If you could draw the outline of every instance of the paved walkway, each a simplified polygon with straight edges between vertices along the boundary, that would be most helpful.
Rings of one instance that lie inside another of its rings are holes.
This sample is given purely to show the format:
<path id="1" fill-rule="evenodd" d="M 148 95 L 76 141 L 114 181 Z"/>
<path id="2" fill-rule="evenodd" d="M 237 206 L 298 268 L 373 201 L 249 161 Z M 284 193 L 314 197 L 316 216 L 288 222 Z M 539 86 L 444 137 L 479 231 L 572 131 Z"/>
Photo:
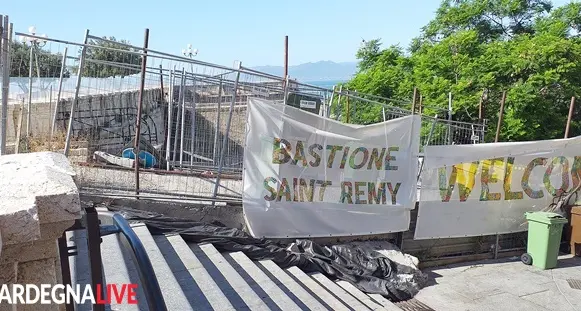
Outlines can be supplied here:
<path id="1" fill-rule="evenodd" d="M 440 267 L 424 270 L 431 278 L 431 285 L 421 290 L 415 298 L 423 302 L 438 311 L 475 310 L 522 310 L 531 311 L 542 310 L 577 311 L 581 310 L 581 289 L 574 289 L 569 286 L 568 279 L 573 279 L 581 281 L 581 258 L 568 255 L 559 257 L 559 266 L 555 269 L 543 271 L 533 266 L 527 266 L 520 262 L 520 258 L 513 258 L 506 260 L 490 260 Z"/>

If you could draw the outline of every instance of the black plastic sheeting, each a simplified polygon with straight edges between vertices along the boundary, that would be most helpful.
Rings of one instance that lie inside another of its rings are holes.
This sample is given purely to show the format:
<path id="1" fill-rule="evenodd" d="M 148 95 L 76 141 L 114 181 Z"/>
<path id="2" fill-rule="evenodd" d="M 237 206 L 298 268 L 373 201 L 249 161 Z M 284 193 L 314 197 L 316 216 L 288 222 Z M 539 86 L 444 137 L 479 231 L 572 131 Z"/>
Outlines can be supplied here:
<path id="1" fill-rule="evenodd" d="M 164 234 L 179 234 L 186 242 L 201 243 L 211 243 L 221 252 L 235 252 L 240 251 L 253 260 L 261 260 L 270 259 L 276 263 L 282 268 L 296 266 L 307 273 L 314 272 L 320 272 L 332 279 L 339 279 L 349 282 L 362 291 L 369 294 L 380 294 L 395 302 L 411 299 L 417 291 L 397 279 L 398 273 L 413 274 L 413 268 L 392 261 L 378 252 L 366 250 L 357 247 L 341 245 L 325 247 L 306 239 L 298 239 L 293 243 L 286 244 L 265 239 L 253 238 L 242 230 L 226 227 L 219 223 L 210 224 L 185 220 L 137 210 L 110 206 L 110 210 L 121 213 L 128 221 L 136 221 L 143 222 L 153 235 Z"/>

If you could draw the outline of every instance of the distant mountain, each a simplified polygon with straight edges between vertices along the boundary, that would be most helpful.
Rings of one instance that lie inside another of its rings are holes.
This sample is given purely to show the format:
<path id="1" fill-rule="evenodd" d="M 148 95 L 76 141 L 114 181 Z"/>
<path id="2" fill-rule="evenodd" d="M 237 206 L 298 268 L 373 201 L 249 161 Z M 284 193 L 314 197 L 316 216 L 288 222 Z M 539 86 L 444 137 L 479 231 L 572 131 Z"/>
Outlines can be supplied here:
<path id="1" fill-rule="evenodd" d="M 349 80 L 357 71 L 357 62 L 347 62 L 337 63 L 330 61 L 320 61 L 318 62 L 301 64 L 294 66 L 289 66 L 289 76 L 294 79 L 305 82 L 341 80 Z M 252 69 L 278 76 L 283 76 L 284 72 L 284 66 L 258 66 L 252 68 Z"/>

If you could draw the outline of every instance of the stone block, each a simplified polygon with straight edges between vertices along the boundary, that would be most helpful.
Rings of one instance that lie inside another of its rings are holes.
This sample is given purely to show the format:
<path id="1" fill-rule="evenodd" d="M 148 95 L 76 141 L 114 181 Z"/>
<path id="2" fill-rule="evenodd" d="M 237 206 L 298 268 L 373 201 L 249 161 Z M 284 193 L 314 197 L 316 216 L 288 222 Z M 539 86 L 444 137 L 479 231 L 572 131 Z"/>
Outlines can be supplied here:
<path id="1" fill-rule="evenodd" d="M 54 258 L 58 257 L 58 249 L 57 242 L 54 238 L 49 240 L 40 240 L 17 244 L 8 245 L 4 248 L 0 257 L 0 266 L 15 262 L 26 262 L 50 258 Z"/>
<path id="2" fill-rule="evenodd" d="M 41 240 L 53 240 L 57 239 L 61 237 L 65 230 L 73 226 L 75 222 L 74 220 L 66 220 L 62 221 L 49 223 L 41 223 L 40 226 Z"/>
<path id="3" fill-rule="evenodd" d="M 17 305 L 1 304 L 0 305 L 0 311 L 17 311 L 16 306 Z"/>
<path id="4" fill-rule="evenodd" d="M 0 284 L 6 284 L 15 283 L 17 278 L 17 263 L 15 262 L 14 262 L 6 264 L 0 265 Z"/>
<path id="5" fill-rule="evenodd" d="M 55 284 L 61 280 L 57 239 L 81 216 L 81 207 L 78 190 L 73 178 L 75 173 L 68 160 L 63 154 L 48 152 L 0 156 L 0 217 L 1 248 L 0 257 L 0 284 Z M 0 311 L 9 310 L 62 310 L 62 305 L 29 305 L 1 306 Z"/>
<path id="6" fill-rule="evenodd" d="M 1 184 L 3 183 L 0 181 L 0 212 L 0 233 L 2 234 L 3 246 L 13 244 L 29 242 L 40 238 L 40 229 L 37 208 L 32 197 L 25 198 L 9 197 L 2 192 L 7 191 Z"/>
<path id="7" fill-rule="evenodd" d="M 0 210 L 0 229 L 4 245 L 19 244 L 41 239 L 41 224 L 68 221 L 74 222 L 74 220 L 80 218 L 81 206 L 77 187 L 72 177 L 76 174 L 64 155 L 50 152 L 40 152 L 27 154 L 6 155 L 0 157 Z M 63 235 L 61 231 L 57 236 Z"/>
<path id="8" fill-rule="evenodd" d="M 56 266 L 58 263 L 55 258 L 49 258 L 47 259 L 34 261 L 18 264 L 18 273 L 17 282 L 20 284 L 56 284 L 57 282 Z M 17 305 L 17 311 L 35 311 L 46 310 L 50 311 L 55 310 L 60 310 L 59 305 L 53 304 L 47 305 L 43 305 L 39 304 L 25 305 Z"/>

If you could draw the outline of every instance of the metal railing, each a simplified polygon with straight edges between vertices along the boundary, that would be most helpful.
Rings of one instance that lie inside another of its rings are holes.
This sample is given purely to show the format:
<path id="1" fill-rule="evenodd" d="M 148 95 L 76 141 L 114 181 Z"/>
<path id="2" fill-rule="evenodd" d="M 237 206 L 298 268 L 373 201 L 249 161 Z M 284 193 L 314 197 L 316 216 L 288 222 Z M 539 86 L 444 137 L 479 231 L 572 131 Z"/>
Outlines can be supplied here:
<path id="1" fill-rule="evenodd" d="M 117 213 L 109 212 L 98 212 L 94 207 L 86 207 L 83 221 L 77 223 L 66 231 L 85 229 L 87 242 L 91 285 L 95 294 L 99 287 L 104 291 L 103 280 L 103 273 L 101 251 L 101 247 L 102 237 L 107 235 L 116 234 L 120 235 L 122 244 L 125 248 L 130 250 L 131 257 L 137 269 L 141 285 L 150 310 L 168 311 L 154 270 L 148 255 L 141 241 L 128 222 L 123 216 Z M 70 252 L 71 248 L 66 245 L 66 232 L 59 240 L 59 250 L 61 261 L 61 268 L 63 276 L 63 282 L 66 286 L 72 284 L 70 267 L 68 260 L 68 256 L 74 256 L 79 254 L 76 251 Z M 99 304 L 93 304 L 93 311 L 104 311 L 106 306 Z M 73 311 L 74 307 L 70 304 L 66 304 L 66 311 Z"/>
<path id="2" fill-rule="evenodd" d="M 9 117 L 6 122 L 7 137 L 14 152 L 64 151 L 77 171 L 77 181 L 81 191 L 125 197 L 141 197 L 231 203 L 240 204 L 243 190 L 241 178 L 245 147 L 247 101 L 253 97 L 290 104 L 289 95 L 306 96 L 320 102 L 320 116 L 347 123 L 370 124 L 395 119 L 419 112 L 422 117 L 421 146 L 483 143 L 487 124 L 453 121 L 447 109 L 424 105 L 416 107 L 411 100 L 393 99 L 341 88 L 329 89 L 257 71 L 238 63 L 233 67 L 226 67 L 123 43 L 114 43 L 91 34 L 81 43 L 17 33 L 15 35 L 30 39 L 44 39 L 47 44 L 38 60 L 41 74 L 31 76 L 27 69 L 10 79 Z M 137 166 L 119 158 L 131 155 L 137 141 L 140 151 L 151 155 L 155 164 Z M 30 62 L 21 53 L 8 55 L 14 69 Z M 116 55 L 114 59 L 105 61 L 96 56 L 105 51 Z M 71 54 L 79 54 L 79 58 L 66 55 Z M 87 53 L 74 53 L 79 49 Z"/>

